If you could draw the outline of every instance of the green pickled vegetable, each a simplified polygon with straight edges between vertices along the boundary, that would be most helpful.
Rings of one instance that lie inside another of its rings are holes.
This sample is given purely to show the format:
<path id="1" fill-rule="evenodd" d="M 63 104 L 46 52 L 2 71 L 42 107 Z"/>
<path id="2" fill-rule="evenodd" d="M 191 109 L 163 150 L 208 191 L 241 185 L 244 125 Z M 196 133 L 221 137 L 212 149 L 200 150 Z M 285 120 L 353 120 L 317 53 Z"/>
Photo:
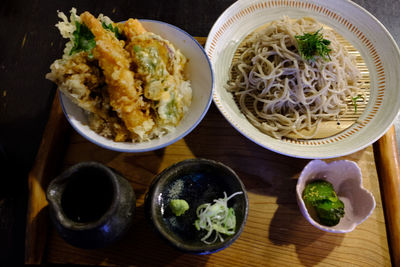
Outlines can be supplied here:
<path id="1" fill-rule="evenodd" d="M 338 224 L 340 220 L 344 215 L 344 206 L 343 202 L 339 200 L 334 202 L 333 202 L 329 200 L 325 200 L 321 202 L 315 207 L 315 209 L 321 224 L 328 226 L 333 226 Z"/>
<path id="2" fill-rule="evenodd" d="M 180 199 L 174 199 L 170 201 L 170 207 L 172 211 L 176 216 L 180 216 L 184 214 L 189 208 L 189 207 L 188 203 L 184 200 Z"/>
<path id="3" fill-rule="evenodd" d="M 321 180 L 317 180 L 308 184 L 305 188 L 303 192 L 303 199 L 307 208 L 309 212 L 312 217 L 317 217 L 318 221 L 323 225 L 328 226 L 333 226 L 338 224 L 340 220 L 344 215 L 344 204 L 337 196 L 332 185 L 329 182 Z"/>

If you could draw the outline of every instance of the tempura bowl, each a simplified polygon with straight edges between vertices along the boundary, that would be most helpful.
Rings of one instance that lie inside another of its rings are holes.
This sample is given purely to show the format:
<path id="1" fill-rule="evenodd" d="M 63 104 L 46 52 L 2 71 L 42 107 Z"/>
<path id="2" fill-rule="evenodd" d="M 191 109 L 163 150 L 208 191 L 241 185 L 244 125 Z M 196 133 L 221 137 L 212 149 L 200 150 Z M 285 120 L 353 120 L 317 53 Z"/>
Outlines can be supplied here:
<path id="1" fill-rule="evenodd" d="M 144 27 L 149 31 L 159 35 L 170 42 L 185 55 L 188 60 L 185 71 L 185 76 L 190 80 L 192 91 L 192 102 L 187 112 L 175 130 L 159 138 L 139 143 L 127 142 L 115 142 L 100 135 L 90 129 L 88 119 L 88 114 L 82 109 L 70 101 L 70 99 L 61 93 L 60 95 L 63 111 L 72 127 L 81 135 L 92 143 L 107 149 L 123 152 L 144 152 L 159 149 L 167 146 L 179 140 L 191 132 L 200 122 L 205 115 L 211 103 L 214 79 L 210 62 L 203 48 L 194 38 L 184 31 L 170 24 L 158 21 L 150 20 L 140 20 Z"/>
<path id="2" fill-rule="evenodd" d="M 215 87 L 213 95 L 213 99 L 217 107 L 234 128 L 246 137 L 264 148 L 286 155 L 301 158 L 333 158 L 353 153 L 366 147 L 381 137 L 389 128 L 397 116 L 400 106 L 400 78 L 399 74 L 400 58 L 399 49 L 390 34 L 378 20 L 365 10 L 353 2 L 346 0 L 327 1 L 323 0 L 292 0 L 286 1 L 264 0 L 250 0 L 236 2 L 223 13 L 216 22 L 209 33 L 206 45 L 206 50 L 213 67 L 215 79 Z M 284 15 L 294 19 L 307 16 L 315 18 L 319 22 L 332 28 L 353 45 L 360 53 L 368 69 L 369 75 L 370 97 L 364 111 L 353 125 L 334 135 L 324 138 L 307 140 L 277 139 L 263 133 L 252 124 L 239 109 L 231 93 L 226 90 L 225 86 L 229 78 L 229 71 L 235 52 L 245 37 L 261 26 L 274 20 L 282 19 Z"/>

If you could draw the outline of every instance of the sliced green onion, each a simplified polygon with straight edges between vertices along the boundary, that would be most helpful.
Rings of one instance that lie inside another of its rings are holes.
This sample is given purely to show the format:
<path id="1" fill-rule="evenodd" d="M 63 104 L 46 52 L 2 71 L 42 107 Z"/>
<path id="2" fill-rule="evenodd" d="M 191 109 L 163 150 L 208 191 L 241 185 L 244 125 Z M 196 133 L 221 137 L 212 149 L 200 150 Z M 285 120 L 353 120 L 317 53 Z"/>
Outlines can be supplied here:
<path id="1" fill-rule="evenodd" d="M 218 238 L 222 242 L 224 240 L 221 234 L 229 235 L 233 235 L 235 233 L 236 225 L 236 217 L 233 208 L 228 208 L 228 200 L 239 194 L 244 194 L 240 191 L 232 194 L 231 196 L 227 197 L 226 192 L 224 192 L 224 198 L 214 200 L 214 204 L 206 203 L 201 205 L 197 208 L 196 213 L 198 218 L 194 224 L 197 230 L 206 230 L 207 234 L 200 240 L 207 244 L 211 244 L 217 241 Z M 210 241 L 209 239 L 213 234 L 215 231 L 215 237 Z"/>

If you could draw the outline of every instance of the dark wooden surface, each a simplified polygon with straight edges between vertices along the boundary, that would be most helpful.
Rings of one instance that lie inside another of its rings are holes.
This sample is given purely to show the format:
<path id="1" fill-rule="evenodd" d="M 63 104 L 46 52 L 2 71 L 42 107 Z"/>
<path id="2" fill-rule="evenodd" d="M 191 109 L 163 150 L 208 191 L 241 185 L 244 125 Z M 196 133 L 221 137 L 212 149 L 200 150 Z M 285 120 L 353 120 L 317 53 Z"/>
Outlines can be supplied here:
<path id="1" fill-rule="evenodd" d="M 87 10 L 95 14 L 104 13 L 116 21 L 123 20 L 129 17 L 157 19 L 176 25 L 194 36 L 206 36 L 217 18 L 235 0 L 161 0 L 132 1 L 127 0 L 101 1 L 61 1 L 49 0 L 37 1 L 7 0 L 0 3 L 0 166 L 1 170 L 0 181 L 0 265 L 23 264 L 27 192 L 27 178 L 38 149 L 49 114 L 56 87 L 44 78 L 52 61 L 61 56 L 64 43 L 53 24 L 58 21 L 56 10 L 67 12 L 73 5 L 80 12 Z M 400 41 L 400 0 L 357 0 L 356 2 L 376 16 L 387 28 L 399 44 Z"/>

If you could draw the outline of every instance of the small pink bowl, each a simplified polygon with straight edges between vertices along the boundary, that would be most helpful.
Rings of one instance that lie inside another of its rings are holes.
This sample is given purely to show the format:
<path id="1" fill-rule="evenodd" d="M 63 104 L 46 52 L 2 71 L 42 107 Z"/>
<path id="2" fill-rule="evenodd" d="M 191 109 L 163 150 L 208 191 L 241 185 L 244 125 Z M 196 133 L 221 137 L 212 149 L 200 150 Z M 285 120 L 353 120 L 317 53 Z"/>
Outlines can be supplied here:
<path id="1" fill-rule="evenodd" d="M 346 160 L 341 160 L 328 163 L 321 160 L 311 160 L 303 170 L 298 180 L 296 188 L 297 201 L 303 215 L 312 225 L 321 230 L 333 233 L 344 233 L 353 231 L 355 227 L 368 218 L 372 213 L 376 204 L 373 195 L 362 186 L 362 177 L 361 170 L 355 162 Z M 336 193 L 339 198 L 345 204 L 345 214 L 338 224 L 330 227 L 322 225 L 313 219 L 309 213 L 302 198 L 302 194 L 305 187 L 311 181 L 321 179 L 330 182 L 333 186 Z"/>

